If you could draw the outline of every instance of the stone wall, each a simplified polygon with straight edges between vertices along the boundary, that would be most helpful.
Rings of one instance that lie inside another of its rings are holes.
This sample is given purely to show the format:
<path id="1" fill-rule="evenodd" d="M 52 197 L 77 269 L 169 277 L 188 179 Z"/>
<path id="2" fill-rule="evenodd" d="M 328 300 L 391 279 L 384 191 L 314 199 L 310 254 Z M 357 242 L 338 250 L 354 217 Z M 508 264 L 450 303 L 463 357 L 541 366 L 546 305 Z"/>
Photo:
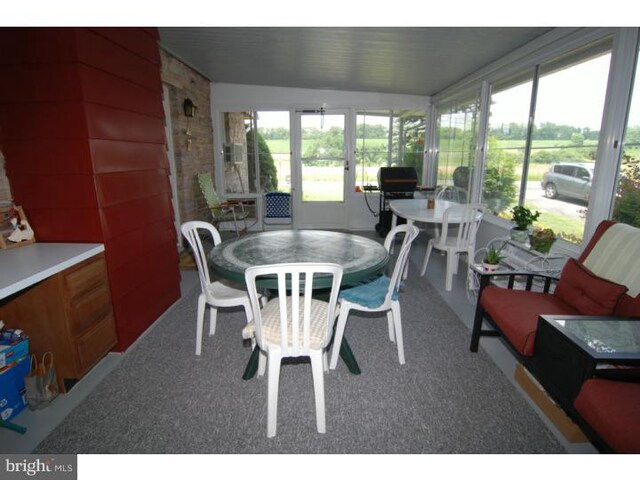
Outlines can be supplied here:
<path id="1" fill-rule="evenodd" d="M 206 78 L 161 48 L 161 81 L 168 85 L 171 115 L 172 133 L 176 171 L 177 199 L 181 222 L 192 220 L 210 220 L 210 215 L 197 183 L 196 174 L 208 172 L 214 175 L 214 162 L 213 127 L 210 111 L 210 81 Z M 183 113 L 183 103 L 186 98 L 190 98 L 197 108 L 196 116 L 188 119 Z"/>

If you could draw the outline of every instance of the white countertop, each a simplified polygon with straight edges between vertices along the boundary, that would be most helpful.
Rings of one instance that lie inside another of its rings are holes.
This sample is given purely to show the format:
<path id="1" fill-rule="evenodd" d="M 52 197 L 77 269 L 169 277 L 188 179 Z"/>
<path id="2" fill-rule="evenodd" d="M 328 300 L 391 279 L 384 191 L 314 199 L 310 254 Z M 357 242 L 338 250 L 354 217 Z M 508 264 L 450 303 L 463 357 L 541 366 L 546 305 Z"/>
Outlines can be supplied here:
<path id="1" fill-rule="evenodd" d="M 104 245 L 100 244 L 74 243 L 35 243 L 24 246 L 0 251 L 0 299 L 7 297 L 97 254 L 104 251 Z"/>

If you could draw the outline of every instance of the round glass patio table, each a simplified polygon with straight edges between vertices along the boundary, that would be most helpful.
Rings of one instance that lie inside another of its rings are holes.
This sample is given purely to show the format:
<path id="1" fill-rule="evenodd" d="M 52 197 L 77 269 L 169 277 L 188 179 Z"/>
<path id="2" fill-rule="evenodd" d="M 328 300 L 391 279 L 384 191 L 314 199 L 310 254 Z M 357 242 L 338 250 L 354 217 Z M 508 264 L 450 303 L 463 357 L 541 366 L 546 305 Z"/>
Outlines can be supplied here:
<path id="1" fill-rule="evenodd" d="M 251 266 L 284 263 L 310 262 L 335 263 L 343 267 L 342 286 L 351 286 L 382 272 L 389 259 L 388 253 L 383 245 L 374 240 L 357 235 L 338 232 L 318 230 L 280 230 L 250 234 L 222 242 L 211 250 L 209 258 L 213 271 L 222 277 L 233 282 L 245 284 L 244 271 Z M 330 277 L 324 282 L 320 279 L 314 283 L 314 288 L 330 288 Z M 265 288 L 277 289 L 277 281 L 270 282 L 267 278 L 259 285 Z"/>
<path id="2" fill-rule="evenodd" d="M 225 241 L 214 247 L 209 254 L 210 265 L 215 273 L 230 281 L 245 284 L 244 272 L 249 266 L 283 263 L 313 262 L 336 263 L 343 267 L 342 286 L 351 286 L 381 273 L 388 262 L 389 256 L 383 245 L 371 239 L 356 235 L 338 232 L 318 230 L 281 230 L 250 234 Z M 351 373 L 356 374 L 362 373 L 344 336 L 340 348 L 340 355 Z M 244 380 L 252 378 L 257 370 L 259 351 L 257 347 L 253 351 L 243 375 Z M 314 283 L 314 288 L 320 289 L 329 288 L 331 284 L 331 277 L 324 281 L 318 277 Z M 266 278 L 260 282 L 260 287 L 277 290 L 277 281 L 274 277 L 273 282 Z"/>

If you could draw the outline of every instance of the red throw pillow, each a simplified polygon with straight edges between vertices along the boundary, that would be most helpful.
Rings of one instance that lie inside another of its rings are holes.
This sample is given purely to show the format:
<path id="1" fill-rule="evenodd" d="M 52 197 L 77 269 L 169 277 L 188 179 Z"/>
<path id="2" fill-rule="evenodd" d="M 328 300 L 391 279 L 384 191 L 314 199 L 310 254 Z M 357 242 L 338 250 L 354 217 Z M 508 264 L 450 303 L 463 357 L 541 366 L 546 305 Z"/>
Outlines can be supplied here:
<path id="1" fill-rule="evenodd" d="M 618 302 L 627 291 L 627 287 L 596 276 L 572 257 L 566 262 L 554 294 L 584 315 L 613 315 Z"/>

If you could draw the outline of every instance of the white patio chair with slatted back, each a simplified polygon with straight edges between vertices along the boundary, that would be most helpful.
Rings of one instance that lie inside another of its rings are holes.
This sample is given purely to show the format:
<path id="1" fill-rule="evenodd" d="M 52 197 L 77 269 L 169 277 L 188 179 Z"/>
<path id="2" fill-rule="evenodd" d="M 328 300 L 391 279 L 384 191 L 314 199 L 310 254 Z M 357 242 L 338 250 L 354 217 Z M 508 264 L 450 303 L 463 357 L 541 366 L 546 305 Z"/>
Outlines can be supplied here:
<path id="1" fill-rule="evenodd" d="M 440 235 L 435 238 L 429 239 L 420 275 L 425 275 L 431 253 L 434 248 L 446 253 L 446 273 L 445 288 L 449 292 L 452 288 L 453 275 L 457 273 L 460 254 L 467 254 L 467 261 L 473 258 L 475 250 L 475 241 L 477 232 L 486 208 L 483 204 L 466 204 L 447 208 L 444 213 Z"/>
<path id="2" fill-rule="evenodd" d="M 208 232 L 212 239 L 214 247 L 222 241 L 219 233 L 214 226 L 206 222 L 198 221 L 192 221 L 181 224 L 182 233 L 189 243 L 193 253 L 199 276 L 202 291 L 198 298 L 197 313 L 196 342 L 196 355 L 200 355 L 201 351 L 204 323 L 205 310 L 209 306 L 210 314 L 209 336 L 213 336 L 216 330 L 217 312 L 218 308 L 226 308 L 242 306 L 245 311 L 247 322 L 251 321 L 253 316 L 247 292 L 229 285 L 220 281 L 211 281 L 208 265 L 206 252 L 203 247 L 199 232 Z"/>
<path id="3" fill-rule="evenodd" d="M 370 282 L 342 291 L 339 296 L 339 312 L 330 364 L 331 369 L 336 369 L 341 344 L 349 313 L 353 310 L 368 312 L 386 312 L 388 328 L 389 339 L 397 345 L 398 356 L 400 365 L 405 363 L 399 294 L 400 285 L 409 255 L 411 245 L 419 233 L 419 229 L 415 225 L 403 224 L 392 229 L 385 238 L 384 245 L 388 252 L 398 236 L 404 236 L 401 247 L 392 272 L 391 277 L 384 275 Z"/>
<path id="4" fill-rule="evenodd" d="M 337 299 L 343 272 L 341 265 L 321 263 L 289 263 L 250 267 L 246 269 L 245 276 L 254 319 L 243 331 L 244 338 L 255 337 L 258 346 L 266 355 L 268 380 L 267 421 L 267 437 L 275 436 L 277 427 L 278 384 L 282 359 L 290 357 L 310 357 L 315 396 L 317 432 L 322 433 L 326 432 L 324 389 L 324 372 L 328 366 L 326 348 L 331 338 L 336 316 Z M 264 276 L 277 277 L 278 296 L 269 300 L 263 308 L 260 308 L 257 283 Z M 314 282 L 321 276 L 324 286 L 330 277 L 330 292 L 328 302 L 313 298 Z M 264 366 L 260 365 L 259 374 L 264 373 Z M 264 361 L 261 355 L 260 363 Z"/>
<path id="5" fill-rule="evenodd" d="M 210 210 L 212 218 L 212 222 L 215 227 L 219 228 L 221 223 L 226 222 L 233 222 L 235 230 L 237 236 L 248 229 L 247 220 L 250 214 L 242 202 L 221 202 L 214 187 L 212 178 L 209 173 L 199 173 L 197 177 L 200 188 Z M 243 222 L 244 228 L 239 228 L 239 222 Z"/>

